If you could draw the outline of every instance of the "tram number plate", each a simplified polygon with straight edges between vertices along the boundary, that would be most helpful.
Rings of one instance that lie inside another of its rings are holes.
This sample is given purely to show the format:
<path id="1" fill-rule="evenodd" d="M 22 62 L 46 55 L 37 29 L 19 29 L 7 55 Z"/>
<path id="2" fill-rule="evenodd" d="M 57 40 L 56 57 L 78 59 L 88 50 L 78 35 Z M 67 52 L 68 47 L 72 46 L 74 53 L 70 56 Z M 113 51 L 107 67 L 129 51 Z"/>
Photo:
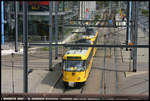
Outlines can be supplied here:
<path id="1" fill-rule="evenodd" d="M 69 86 L 74 87 L 74 84 L 76 83 L 72 82 L 69 82 Z"/>

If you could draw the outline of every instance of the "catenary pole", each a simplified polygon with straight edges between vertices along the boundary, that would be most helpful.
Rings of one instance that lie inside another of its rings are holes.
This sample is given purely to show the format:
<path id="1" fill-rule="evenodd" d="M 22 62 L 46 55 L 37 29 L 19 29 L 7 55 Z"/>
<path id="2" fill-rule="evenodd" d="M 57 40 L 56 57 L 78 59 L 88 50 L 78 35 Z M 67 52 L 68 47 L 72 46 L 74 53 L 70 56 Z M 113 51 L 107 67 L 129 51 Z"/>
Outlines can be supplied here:
<path id="1" fill-rule="evenodd" d="M 58 11 L 58 1 L 55 1 L 55 42 L 57 45 L 58 41 L 58 19 L 57 21 L 58 16 L 57 18 L 58 14 L 57 15 Z M 58 47 L 56 45 L 55 50 L 55 59 L 59 58 L 58 57 Z"/>
<path id="2" fill-rule="evenodd" d="M 27 93 L 28 91 L 28 77 L 27 73 L 28 69 L 28 60 L 27 62 L 28 58 L 28 46 L 27 45 L 28 41 L 27 36 L 28 38 L 27 27 L 27 2 L 25 1 L 23 1 L 23 32 L 24 38 L 23 43 L 24 41 L 24 93 Z"/>
<path id="3" fill-rule="evenodd" d="M 18 3 L 19 2 L 15 1 L 15 25 L 16 31 L 15 35 L 16 33 L 15 37 L 16 35 L 15 40 L 15 52 L 18 52 Z"/>
<path id="4" fill-rule="evenodd" d="M 52 24 L 52 19 L 53 5 L 53 1 L 49 1 L 49 71 L 50 71 L 54 70 L 52 68 L 52 30 L 53 32 L 52 27 L 53 27 Z"/>
<path id="5" fill-rule="evenodd" d="M 5 2 L 1 1 L 1 35 L 2 37 L 1 36 L 2 39 L 1 41 L 3 45 L 4 43 L 4 3 Z"/>

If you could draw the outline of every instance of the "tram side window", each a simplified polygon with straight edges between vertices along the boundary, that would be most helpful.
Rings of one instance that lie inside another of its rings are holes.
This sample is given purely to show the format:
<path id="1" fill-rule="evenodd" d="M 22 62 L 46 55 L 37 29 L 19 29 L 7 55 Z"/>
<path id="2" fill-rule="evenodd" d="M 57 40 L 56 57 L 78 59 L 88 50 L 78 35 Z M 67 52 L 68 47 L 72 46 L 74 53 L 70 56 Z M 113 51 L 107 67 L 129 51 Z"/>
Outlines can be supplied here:
<path id="1" fill-rule="evenodd" d="M 84 70 L 88 69 L 87 68 L 87 63 L 84 59 L 83 64 Z"/>
<path id="2" fill-rule="evenodd" d="M 88 58 L 89 63 L 92 57 L 93 51 L 93 47 Z"/>
<path id="3" fill-rule="evenodd" d="M 85 62 L 86 67 L 88 67 L 88 58 Z"/>
<path id="4" fill-rule="evenodd" d="M 95 42 L 93 43 L 96 45 L 98 37 L 97 35 Z"/>
<path id="5" fill-rule="evenodd" d="M 96 43 L 96 39 L 94 42 L 94 46 Z"/>
<path id="6" fill-rule="evenodd" d="M 89 59 L 90 55 L 87 59 L 86 62 L 86 67 L 88 67 L 90 61 L 90 57 Z"/>
<path id="7" fill-rule="evenodd" d="M 89 55 L 89 56 L 86 61 L 86 66 L 87 68 L 92 57 L 93 51 L 93 47 Z"/>
<path id="8" fill-rule="evenodd" d="M 92 58 L 93 52 L 93 48 L 94 50 L 93 46 L 90 54 L 92 56 L 89 58 Z"/>

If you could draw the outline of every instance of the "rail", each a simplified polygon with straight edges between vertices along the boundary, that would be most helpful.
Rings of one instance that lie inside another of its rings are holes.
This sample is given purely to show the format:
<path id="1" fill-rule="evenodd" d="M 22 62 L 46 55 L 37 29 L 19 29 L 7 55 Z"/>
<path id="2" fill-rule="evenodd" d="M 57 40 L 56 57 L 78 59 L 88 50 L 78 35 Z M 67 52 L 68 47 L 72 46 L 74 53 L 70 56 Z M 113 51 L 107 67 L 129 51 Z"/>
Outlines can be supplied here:
<path id="1" fill-rule="evenodd" d="M 51 93 L 53 94 L 47 93 L 2 93 L 1 96 L 1 100 L 6 100 L 3 98 L 10 98 L 8 99 L 13 98 L 11 99 L 16 98 L 16 100 L 19 98 L 26 98 L 24 99 L 30 98 L 28 99 L 37 98 L 45 98 L 43 99 L 50 98 L 59 98 L 57 99 L 62 98 L 73 98 L 71 99 L 76 98 L 87 98 L 85 99 L 91 98 L 106 99 L 128 99 L 132 100 L 135 99 L 144 100 L 148 100 L 149 98 L 149 96 L 147 95 L 138 95 L 140 94 L 135 95 L 127 94 L 129 95 L 125 94 L 116 94 L 118 95 L 114 94 L 109 94 L 105 95 L 101 94 L 57 94 Z"/>

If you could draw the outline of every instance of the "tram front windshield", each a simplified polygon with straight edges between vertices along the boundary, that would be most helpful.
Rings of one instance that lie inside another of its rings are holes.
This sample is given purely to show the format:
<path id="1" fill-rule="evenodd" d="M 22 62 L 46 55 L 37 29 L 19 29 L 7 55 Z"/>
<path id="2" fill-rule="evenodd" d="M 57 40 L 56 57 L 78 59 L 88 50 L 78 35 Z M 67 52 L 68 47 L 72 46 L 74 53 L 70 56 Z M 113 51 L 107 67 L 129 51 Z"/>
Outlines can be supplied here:
<path id="1" fill-rule="evenodd" d="M 86 35 L 95 35 L 95 31 L 92 29 L 86 29 Z"/>
<path id="2" fill-rule="evenodd" d="M 85 70 L 83 63 L 84 65 L 84 61 L 78 60 L 67 60 L 65 61 L 64 62 L 63 69 L 66 71 L 81 71 Z"/>

